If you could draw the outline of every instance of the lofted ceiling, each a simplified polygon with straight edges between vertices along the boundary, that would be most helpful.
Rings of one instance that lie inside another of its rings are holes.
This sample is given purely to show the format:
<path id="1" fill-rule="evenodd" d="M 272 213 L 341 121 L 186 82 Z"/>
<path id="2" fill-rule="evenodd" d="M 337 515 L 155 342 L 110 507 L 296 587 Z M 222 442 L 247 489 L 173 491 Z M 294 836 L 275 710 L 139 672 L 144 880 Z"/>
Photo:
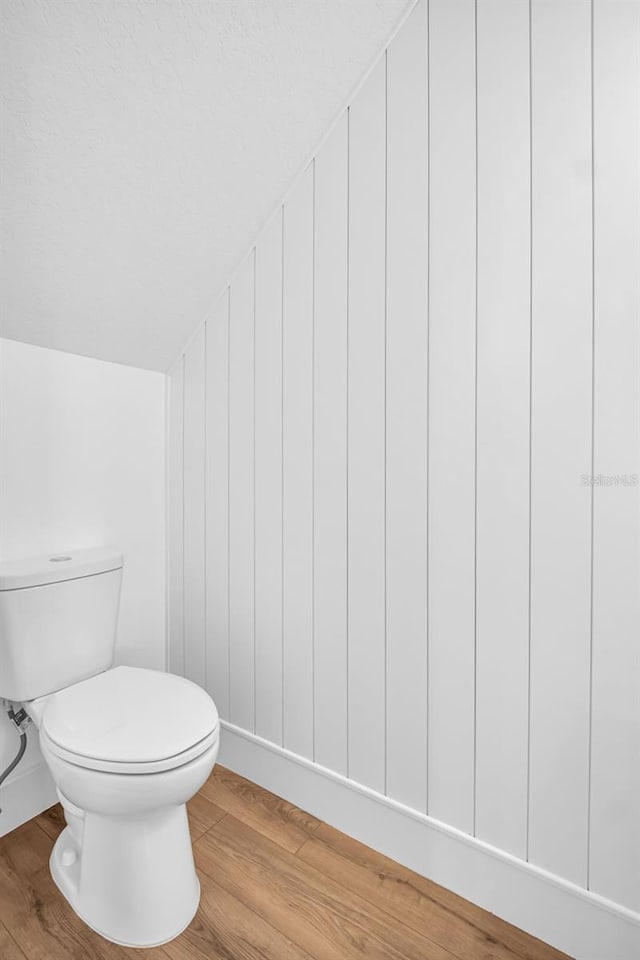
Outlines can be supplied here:
<path id="1" fill-rule="evenodd" d="M 150 369 L 167 369 L 292 181 L 369 65 L 383 47 L 412 0 L 2 0 L 2 298 L 0 330 L 5 337 Z"/>

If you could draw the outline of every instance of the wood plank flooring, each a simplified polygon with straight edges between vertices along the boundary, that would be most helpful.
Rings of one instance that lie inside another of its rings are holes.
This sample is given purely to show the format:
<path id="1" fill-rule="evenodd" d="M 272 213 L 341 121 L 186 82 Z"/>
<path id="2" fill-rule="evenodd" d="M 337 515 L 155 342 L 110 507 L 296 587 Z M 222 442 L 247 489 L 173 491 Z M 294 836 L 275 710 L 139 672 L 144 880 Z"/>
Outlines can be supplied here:
<path id="1" fill-rule="evenodd" d="M 563 954 L 343 834 L 260 787 L 219 766 L 189 805 L 190 826 L 203 895 L 198 912 L 187 930 L 171 943 L 145 951 L 146 960 L 568 960 Z M 5 960 L 124 960 L 142 956 L 138 950 L 113 945 L 92 932 L 74 914 L 56 888 L 49 874 L 48 859 L 53 841 L 65 824 L 57 805 L 0 840 L 0 957 Z"/>

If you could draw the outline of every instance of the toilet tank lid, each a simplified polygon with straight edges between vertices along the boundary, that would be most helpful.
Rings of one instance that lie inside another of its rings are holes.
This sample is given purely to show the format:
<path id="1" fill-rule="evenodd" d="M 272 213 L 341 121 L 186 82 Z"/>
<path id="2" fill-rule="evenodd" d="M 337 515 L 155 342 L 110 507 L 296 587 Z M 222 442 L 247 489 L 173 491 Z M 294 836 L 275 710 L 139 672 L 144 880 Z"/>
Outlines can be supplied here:
<path id="1" fill-rule="evenodd" d="M 88 549 L 61 551 L 55 553 L 33 557 L 0 562 L 0 591 L 5 591 L 55 583 L 81 578 L 120 569 L 123 565 L 123 557 L 121 553 L 111 548 L 94 548 Z"/>

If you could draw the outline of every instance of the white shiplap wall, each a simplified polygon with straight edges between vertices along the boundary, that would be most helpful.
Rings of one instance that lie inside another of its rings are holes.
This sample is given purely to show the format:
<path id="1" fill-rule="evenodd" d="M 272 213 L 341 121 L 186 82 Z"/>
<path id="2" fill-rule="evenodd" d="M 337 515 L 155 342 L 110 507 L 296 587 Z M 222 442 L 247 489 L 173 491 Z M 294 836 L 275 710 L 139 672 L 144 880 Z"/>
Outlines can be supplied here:
<path id="1" fill-rule="evenodd" d="M 638 110 L 640 6 L 635 2 L 563 0 L 420 0 L 232 279 L 229 288 L 171 370 L 170 449 L 171 541 L 171 667 L 206 685 L 232 724 L 627 908 L 640 912 L 639 488 L 640 396 Z"/>

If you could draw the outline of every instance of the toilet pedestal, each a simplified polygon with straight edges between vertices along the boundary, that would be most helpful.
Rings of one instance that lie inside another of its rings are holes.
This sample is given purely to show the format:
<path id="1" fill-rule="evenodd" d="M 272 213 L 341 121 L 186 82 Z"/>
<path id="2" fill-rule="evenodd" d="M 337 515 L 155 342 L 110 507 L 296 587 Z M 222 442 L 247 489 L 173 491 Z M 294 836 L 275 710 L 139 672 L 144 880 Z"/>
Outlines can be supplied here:
<path id="1" fill-rule="evenodd" d="M 194 865 L 185 804 L 163 808 L 143 817 L 108 817 L 92 812 L 83 812 L 60 795 L 68 825 L 56 841 L 50 860 L 50 868 L 54 881 L 79 917 L 100 935 L 117 944 L 134 947 L 155 946 L 173 939 L 188 926 L 198 907 L 200 888 Z"/>

